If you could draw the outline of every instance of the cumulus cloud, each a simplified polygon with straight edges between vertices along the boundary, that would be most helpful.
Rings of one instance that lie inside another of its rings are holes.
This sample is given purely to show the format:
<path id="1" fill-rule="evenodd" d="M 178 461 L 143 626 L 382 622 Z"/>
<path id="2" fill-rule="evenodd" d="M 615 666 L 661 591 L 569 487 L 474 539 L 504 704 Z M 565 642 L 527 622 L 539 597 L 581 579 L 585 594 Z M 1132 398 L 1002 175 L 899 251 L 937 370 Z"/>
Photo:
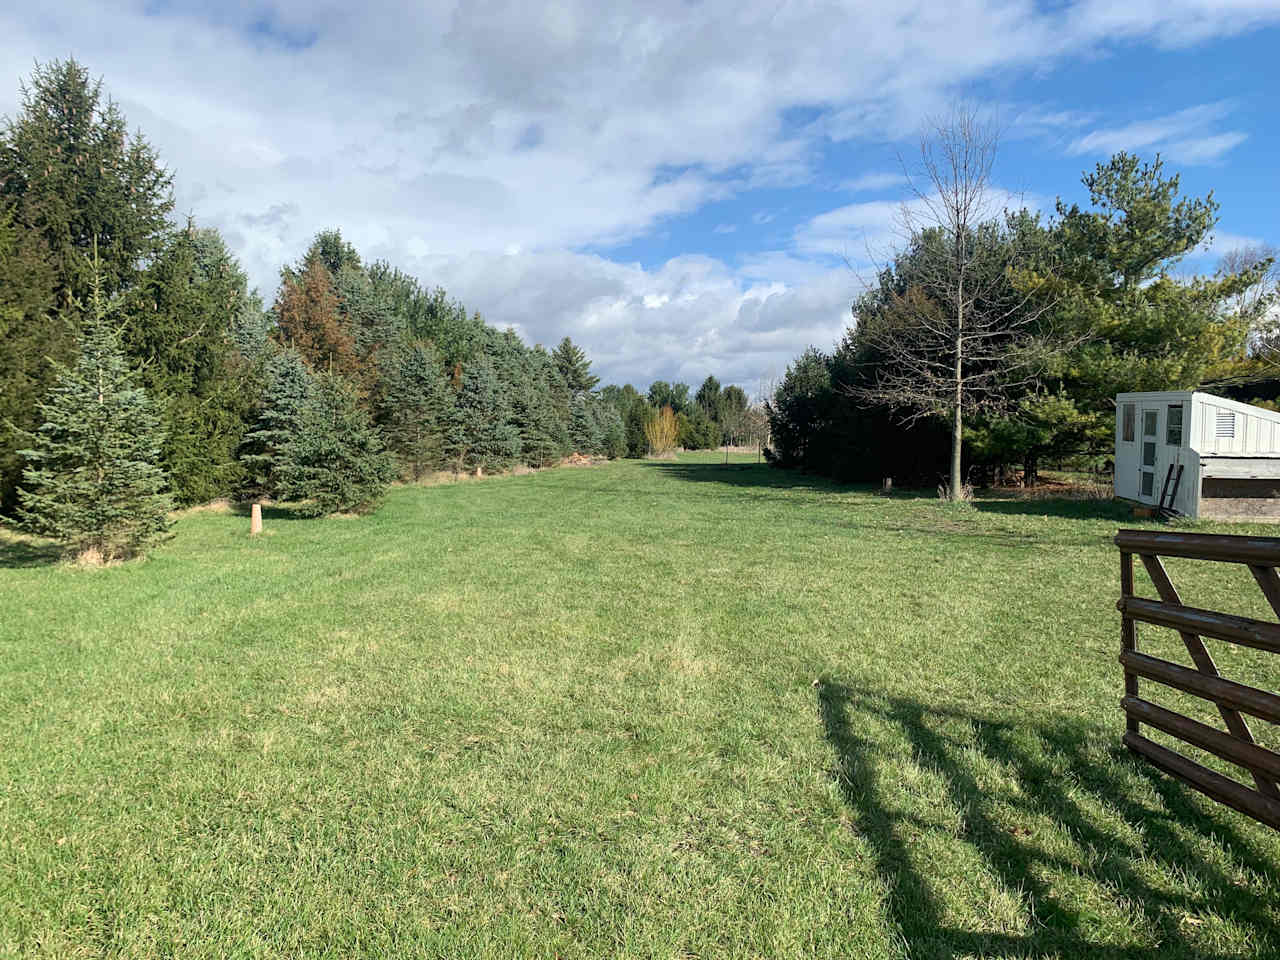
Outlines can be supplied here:
<path id="1" fill-rule="evenodd" d="M 454 257 L 425 258 L 414 265 L 418 271 L 517 331 L 527 342 L 554 345 L 567 329 L 593 359 L 593 369 L 607 381 L 630 382 L 643 389 L 655 378 L 681 380 L 695 385 L 709 374 L 750 387 L 765 375 L 781 373 L 799 350 L 811 344 L 830 349 L 845 331 L 851 302 L 860 290 L 857 279 L 843 266 L 827 268 L 777 252 L 771 265 L 759 261 L 738 271 L 708 256 L 679 256 L 650 271 L 636 264 L 622 264 L 594 255 L 558 251 L 506 255 L 478 253 Z"/>
<path id="2" fill-rule="evenodd" d="M 824 259 L 849 244 L 849 230 L 882 234 L 893 205 L 841 207 L 806 224 L 786 258 L 759 257 L 742 267 L 686 256 L 646 269 L 581 254 L 652 234 L 670 220 L 747 191 L 810 183 L 823 146 L 901 137 L 960 89 L 997 71 L 1049 69 L 1063 58 L 1138 40 L 1182 46 L 1277 20 L 1275 5 L 1247 0 L 1173 0 L 1045 6 L 1016 0 L 887 0 L 789 5 L 721 0 L 632 2 L 489 0 L 428 4 L 229 0 L 225 3 L 63 0 L 40 8 L 12 3 L 0 11 L 0 61 L 14 66 L 9 83 L 0 83 L 0 112 L 17 110 L 17 74 L 33 62 L 74 52 L 106 85 L 177 173 L 178 210 L 222 229 L 253 279 L 270 296 L 280 264 L 295 258 L 318 229 L 337 225 L 361 250 L 458 286 L 457 292 L 499 324 L 510 322 L 534 337 L 571 334 L 598 349 L 602 367 L 618 377 L 675 376 L 687 366 L 722 361 L 740 372 L 838 334 L 847 305 L 835 295 L 848 272 Z M 1189 158 L 1222 155 L 1232 132 L 1199 128 L 1165 137 Z M 854 190 L 894 189 L 874 173 Z M 798 108 L 814 118 L 799 126 L 786 120 Z M 795 260 L 817 259 L 807 277 Z"/>

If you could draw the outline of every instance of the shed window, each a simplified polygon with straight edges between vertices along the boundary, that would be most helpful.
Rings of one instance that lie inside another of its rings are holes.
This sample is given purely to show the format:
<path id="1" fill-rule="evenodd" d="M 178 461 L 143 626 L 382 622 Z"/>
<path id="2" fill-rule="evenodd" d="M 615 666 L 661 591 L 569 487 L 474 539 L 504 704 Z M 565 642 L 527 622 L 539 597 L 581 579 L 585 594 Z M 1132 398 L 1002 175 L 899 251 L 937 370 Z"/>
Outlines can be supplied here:
<path id="1" fill-rule="evenodd" d="M 1133 442 L 1135 438 L 1136 412 L 1136 405 L 1133 403 L 1125 403 L 1122 407 L 1122 440 L 1125 442 Z"/>
<path id="2" fill-rule="evenodd" d="M 1216 414 L 1215 425 L 1215 436 L 1219 438 L 1234 438 L 1235 434 L 1235 412 L 1219 410 Z"/>
<path id="3" fill-rule="evenodd" d="M 1154 474 L 1151 472 L 1143 472 L 1141 476 L 1141 496 L 1148 497 L 1153 495 Z"/>
<path id="4" fill-rule="evenodd" d="M 1168 406 L 1166 425 L 1166 444 L 1173 446 L 1180 446 L 1182 441 L 1183 409 L 1183 404 L 1172 404 Z"/>

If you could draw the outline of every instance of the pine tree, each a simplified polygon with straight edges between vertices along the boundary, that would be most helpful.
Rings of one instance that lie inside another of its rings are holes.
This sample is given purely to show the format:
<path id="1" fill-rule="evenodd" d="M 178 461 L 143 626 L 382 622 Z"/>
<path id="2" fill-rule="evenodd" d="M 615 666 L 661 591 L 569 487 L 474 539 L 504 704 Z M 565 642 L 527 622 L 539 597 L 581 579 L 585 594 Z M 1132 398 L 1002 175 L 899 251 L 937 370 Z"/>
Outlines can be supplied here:
<path id="1" fill-rule="evenodd" d="M 542 467 L 559 459 L 564 453 L 568 441 L 564 424 L 559 416 L 546 375 L 554 370 L 543 365 L 544 354 L 533 351 L 526 354 L 519 377 L 509 388 L 513 422 L 517 428 L 522 446 L 520 455 L 523 462 L 531 466 Z"/>
<path id="2" fill-rule="evenodd" d="M 15 221 L 11 211 L 0 212 L 0 513 L 11 514 L 16 506 L 18 485 L 22 474 L 23 461 L 18 451 L 26 441 L 22 438 L 40 425 L 35 402 L 46 394 L 57 373 L 47 358 L 69 356 L 74 347 L 74 328 L 61 313 L 54 312 L 54 272 L 48 258 L 47 246 L 39 235 Z"/>
<path id="3" fill-rule="evenodd" d="M 579 394 L 574 399 L 572 406 L 572 418 L 570 428 L 570 439 L 575 452 L 585 455 L 596 455 L 603 447 L 603 432 L 594 414 L 591 398 L 584 394 Z"/>
<path id="4" fill-rule="evenodd" d="M 566 336 L 552 354 L 557 367 L 572 394 L 591 392 L 599 382 L 599 378 L 590 374 L 590 362 L 582 350 L 574 344 L 570 338 Z"/>
<path id="5" fill-rule="evenodd" d="M 253 496 L 276 497 L 280 495 L 281 450 L 301 429 L 302 412 L 313 390 L 313 378 L 296 352 L 289 350 L 282 350 L 267 360 L 264 372 L 266 383 L 259 414 L 250 432 L 245 435 L 240 447 L 240 460 L 246 472 L 246 492 Z"/>
<path id="6" fill-rule="evenodd" d="M 355 389 L 340 376 L 326 373 L 317 376 L 314 388 L 302 407 L 297 432 L 280 450 L 278 469 L 280 493 L 284 499 L 305 502 L 313 515 L 368 509 L 381 499 L 396 473 L 394 458 L 386 449 L 364 410 L 360 407 Z"/>
<path id="7" fill-rule="evenodd" d="M 380 383 L 377 400 L 378 424 L 389 449 L 397 456 L 405 469 L 417 480 L 429 469 L 439 464 L 442 458 L 442 434 L 441 419 L 444 411 L 446 383 L 439 357 L 428 343 L 409 344 L 400 343 L 389 349 L 379 363 Z"/>
<path id="8" fill-rule="evenodd" d="M 650 406 L 644 397 L 637 397 L 632 403 L 625 420 L 626 456 L 632 458 L 641 458 L 647 454 L 649 447 L 646 430 L 649 421 L 655 417 L 657 412 Z"/>
<path id="9" fill-rule="evenodd" d="M 70 367 L 76 359 L 76 305 L 89 301 L 90 250 L 97 250 L 100 293 L 107 301 L 136 282 L 144 264 L 158 249 L 172 206 L 172 179 L 141 135 L 128 136 L 125 118 L 81 64 L 70 60 L 37 65 L 28 83 L 23 85 L 21 111 L 0 129 L 0 293 L 0 313 L 8 313 L 0 339 L 0 511 L 11 512 L 16 505 L 22 463 L 17 453 L 22 431 L 34 431 L 39 421 L 35 404 L 48 393 L 58 370 L 50 360 Z"/>
<path id="10" fill-rule="evenodd" d="M 601 453 L 610 459 L 616 459 L 627 455 L 627 438 L 624 422 L 615 405 L 602 400 L 599 407 L 600 417 L 600 422 L 603 435 Z"/>
<path id="11" fill-rule="evenodd" d="M 456 391 L 456 398 L 447 415 L 443 434 L 445 459 L 458 471 L 469 468 L 502 469 L 511 465 L 521 452 L 520 434 L 512 420 L 512 413 L 506 398 L 503 394 L 492 361 L 482 354 L 461 373 Z"/>
<path id="12" fill-rule="evenodd" d="M 101 81 L 93 81 L 83 66 L 73 59 L 36 66 L 29 83 L 22 86 L 22 109 L 0 135 L 0 195 L 13 205 L 19 222 L 40 234 L 47 243 L 57 276 L 58 308 L 85 302 L 91 291 L 90 251 L 99 258 L 95 278 L 102 296 L 110 299 L 136 282 L 144 264 L 159 250 L 173 206 L 172 178 L 142 135 L 129 136 L 125 118 L 115 102 L 103 96 Z"/>
<path id="13" fill-rule="evenodd" d="M 249 298 L 246 277 L 216 231 L 196 228 L 191 221 L 171 234 L 166 245 L 125 300 L 129 308 L 120 335 L 126 355 L 139 366 L 142 384 L 161 408 L 167 437 L 163 453 L 176 501 L 181 504 L 202 503 L 230 493 L 240 484 L 242 469 L 235 456 L 253 403 L 248 380 L 249 368 L 237 349 L 232 335 Z"/>
<path id="14" fill-rule="evenodd" d="M 165 491 L 167 478 L 159 460 L 164 436 L 158 411 L 127 365 L 115 331 L 110 324 L 95 270 L 91 277 L 90 312 L 84 325 L 79 358 L 72 367 L 59 366 L 57 379 L 47 398 L 37 404 L 43 423 L 31 437 L 32 447 L 21 452 L 29 464 L 24 472 L 19 515 L 24 528 L 62 542 L 71 553 L 103 562 L 136 554 L 168 532 L 172 501 Z"/>
<path id="15" fill-rule="evenodd" d="M 343 322 L 332 278 L 322 259 L 318 256 L 311 259 L 301 274 L 285 271 L 276 307 L 279 339 L 293 347 L 314 370 L 357 376 L 360 368 L 354 337 Z"/>

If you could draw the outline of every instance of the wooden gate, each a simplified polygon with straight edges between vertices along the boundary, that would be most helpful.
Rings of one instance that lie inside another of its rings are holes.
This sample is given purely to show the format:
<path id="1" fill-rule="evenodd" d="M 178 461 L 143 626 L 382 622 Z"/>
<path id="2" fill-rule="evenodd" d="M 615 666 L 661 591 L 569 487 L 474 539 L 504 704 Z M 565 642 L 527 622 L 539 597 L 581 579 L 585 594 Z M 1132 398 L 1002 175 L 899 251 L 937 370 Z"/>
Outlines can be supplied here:
<path id="1" fill-rule="evenodd" d="M 1247 565 L 1274 612 L 1280 617 L 1280 538 L 1270 538 L 1133 530 L 1120 530 L 1114 540 L 1121 553 L 1121 598 L 1117 604 L 1122 616 L 1122 647 L 1120 661 L 1124 669 L 1125 695 L 1122 702 L 1128 724 L 1123 741 L 1129 749 L 1162 770 L 1212 798 L 1280 830 L 1280 755 L 1256 743 L 1245 715 L 1280 724 L 1280 695 L 1223 678 L 1202 639 L 1206 637 L 1280 654 L 1280 624 L 1184 606 L 1160 558 L 1177 557 Z M 1152 703 L 1138 694 L 1140 677 L 1215 703 L 1226 728 L 1226 732 Z M 1142 735 L 1142 723 L 1246 769 L 1252 778 L 1252 787 L 1222 775 Z M 1195 669 L 1139 652 L 1137 622 L 1171 628 L 1179 634 Z M 1138 554 L 1158 593 L 1159 601 L 1134 596 L 1134 554 Z"/>

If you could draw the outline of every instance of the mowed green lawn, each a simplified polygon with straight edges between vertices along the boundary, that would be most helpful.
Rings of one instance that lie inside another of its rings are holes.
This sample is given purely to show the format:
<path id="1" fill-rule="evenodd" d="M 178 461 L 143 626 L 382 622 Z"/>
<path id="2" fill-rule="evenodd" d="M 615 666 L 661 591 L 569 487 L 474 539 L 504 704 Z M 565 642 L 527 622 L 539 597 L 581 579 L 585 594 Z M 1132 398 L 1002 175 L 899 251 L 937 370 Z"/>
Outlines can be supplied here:
<path id="1" fill-rule="evenodd" d="M 1280 955 L 1280 837 L 1138 763 L 1119 747 L 1118 558 L 1110 540 L 1124 516 L 1110 505 L 996 501 L 954 507 L 904 493 L 889 499 L 747 464 L 693 457 L 395 490 L 375 516 L 310 520 L 267 514 L 267 535 L 251 542 L 243 515 L 191 512 L 151 559 L 94 571 L 49 564 L 40 550 L 8 538 L 0 549 L 0 956 L 381 957 L 1263 957 Z M 1244 568 L 1172 562 L 1186 601 L 1259 615 L 1262 597 Z M 1216 646 L 1223 673 L 1263 687 L 1280 688 L 1280 667 L 1260 654 Z M 1143 641 L 1183 661 L 1176 639 L 1147 632 Z"/>

